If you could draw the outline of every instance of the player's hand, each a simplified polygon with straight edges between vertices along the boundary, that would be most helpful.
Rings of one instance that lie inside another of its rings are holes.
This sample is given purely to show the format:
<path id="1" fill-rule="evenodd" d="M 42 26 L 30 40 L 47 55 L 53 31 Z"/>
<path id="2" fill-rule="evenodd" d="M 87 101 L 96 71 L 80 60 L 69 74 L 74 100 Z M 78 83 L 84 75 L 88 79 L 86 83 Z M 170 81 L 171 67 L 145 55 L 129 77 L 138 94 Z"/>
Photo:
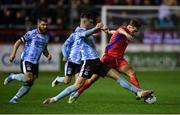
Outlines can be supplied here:
<path id="1" fill-rule="evenodd" d="M 51 62 L 52 56 L 50 53 L 47 58 L 49 62 L 50 60 Z"/>
<path id="2" fill-rule="evenodd" d="M 101 30 L 107 34 L 109 34 L 109 30 L 110 31 L 108 27 L 103 27 Z"/>
<path id="3" fill-rule="evenodd" d="M 12 54 L 9 58 L 9 61 L 12 62 L 13 62 L 13 61 L 15 57 L 16 56 Z"/>
<path id="4" fill-rule="evenodd" d="M 104 23 L 97 23 L 96 26 L 97 29 L 102 29 L 104 25 L 102 24 Z"/>
<path id="5" fill-rule="evenodd" d="M 67 58 L 65 57 L 63 57 L 63 61 L 67 61 Z"/>

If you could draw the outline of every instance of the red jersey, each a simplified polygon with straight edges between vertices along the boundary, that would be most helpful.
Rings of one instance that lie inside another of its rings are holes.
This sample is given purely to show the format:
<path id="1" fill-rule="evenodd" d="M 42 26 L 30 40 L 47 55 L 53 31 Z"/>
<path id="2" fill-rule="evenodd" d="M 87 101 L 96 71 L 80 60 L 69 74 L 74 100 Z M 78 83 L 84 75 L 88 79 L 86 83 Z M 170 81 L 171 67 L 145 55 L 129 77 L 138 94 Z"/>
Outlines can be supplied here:
<path id="1" fill-rule="evenodd" d="M 118 28 L 115 33 L 112 35 L 110 40 L 107 46 L 106 47 L 105 51 L 105 55 L 107 55 L 117 58 L 123 58 L 125 50 L 127 47 L 129 41 L 128 40 L 125 35 L 122 34 L 118 32 Z M 129 33 L 129 30 L 125 27 L 123 27 L 124 30 L 128 33 Z"/>

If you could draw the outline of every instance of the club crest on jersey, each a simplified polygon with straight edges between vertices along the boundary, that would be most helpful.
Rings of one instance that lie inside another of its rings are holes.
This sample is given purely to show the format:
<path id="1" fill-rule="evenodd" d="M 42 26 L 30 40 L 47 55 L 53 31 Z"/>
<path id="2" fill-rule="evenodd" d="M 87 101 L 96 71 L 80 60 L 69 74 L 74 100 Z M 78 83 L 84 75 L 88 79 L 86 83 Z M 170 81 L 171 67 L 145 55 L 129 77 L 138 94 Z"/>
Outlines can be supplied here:
<path id="1" fill-rule="evenodd" d="M 27 70 L 31 70 L 31 67 L 29 66 L 28 65 Z"/>

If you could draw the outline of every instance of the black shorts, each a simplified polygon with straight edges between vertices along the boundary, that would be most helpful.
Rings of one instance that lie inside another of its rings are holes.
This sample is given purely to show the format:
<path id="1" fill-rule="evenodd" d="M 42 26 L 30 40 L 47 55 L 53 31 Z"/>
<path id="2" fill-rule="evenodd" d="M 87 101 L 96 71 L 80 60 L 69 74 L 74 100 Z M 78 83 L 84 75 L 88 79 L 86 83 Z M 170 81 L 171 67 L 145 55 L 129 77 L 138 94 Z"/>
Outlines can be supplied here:
<path id="1" fill-rule="evenodd" d="M 30 72 L 34 75 L 33 76 L 35 75 L 37 78 L 38 76 L 39 68 L 39 64 L 34 64 L 30 62 L 22 60 L 21 61 L 21 66 L 20 64 L 22 74 L 23 73 Z"/>
<path id="2" fill-rule="evenodd" d="M 76 74 L 77 73 L 79 73 L 81 68 L 81 64 L 78 64 L 68 61 L 65 63 L 65 76 L 69 76 L 70 77 Z"/>
<path id="3" fill-rule="evenodd" d="M 106 76 L 108 72 L 111 68 L 106 65 L 100 61 L 99 57 L 98 59 L 89 60 L 85 60 L 82 65 L 81 70 L 79 76 L 86 78 L 90 78 L 93 74 L 97 74 L 98 76 L 102 76 L 102 77 Z"/>

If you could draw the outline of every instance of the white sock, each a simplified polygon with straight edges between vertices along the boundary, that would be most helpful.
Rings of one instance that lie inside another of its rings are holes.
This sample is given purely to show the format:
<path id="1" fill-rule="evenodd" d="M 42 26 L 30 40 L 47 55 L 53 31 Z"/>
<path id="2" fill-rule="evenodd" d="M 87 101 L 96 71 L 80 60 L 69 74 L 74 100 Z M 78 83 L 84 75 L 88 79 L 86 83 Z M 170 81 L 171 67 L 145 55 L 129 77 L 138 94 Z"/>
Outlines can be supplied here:
<path id="1" fill-rule="evenodd" d="M 64 83 L 64 77 L 61 77 L 57 76 L 56 80 L 61 83 Z"/>
<path id="2" fill-rule="evenodd" d="M 12 74 L 12 79 L 13 79 L 24 82 L 26 81 L 25 78 L 24 74 L 20 73 L 21 74 Z"/>

